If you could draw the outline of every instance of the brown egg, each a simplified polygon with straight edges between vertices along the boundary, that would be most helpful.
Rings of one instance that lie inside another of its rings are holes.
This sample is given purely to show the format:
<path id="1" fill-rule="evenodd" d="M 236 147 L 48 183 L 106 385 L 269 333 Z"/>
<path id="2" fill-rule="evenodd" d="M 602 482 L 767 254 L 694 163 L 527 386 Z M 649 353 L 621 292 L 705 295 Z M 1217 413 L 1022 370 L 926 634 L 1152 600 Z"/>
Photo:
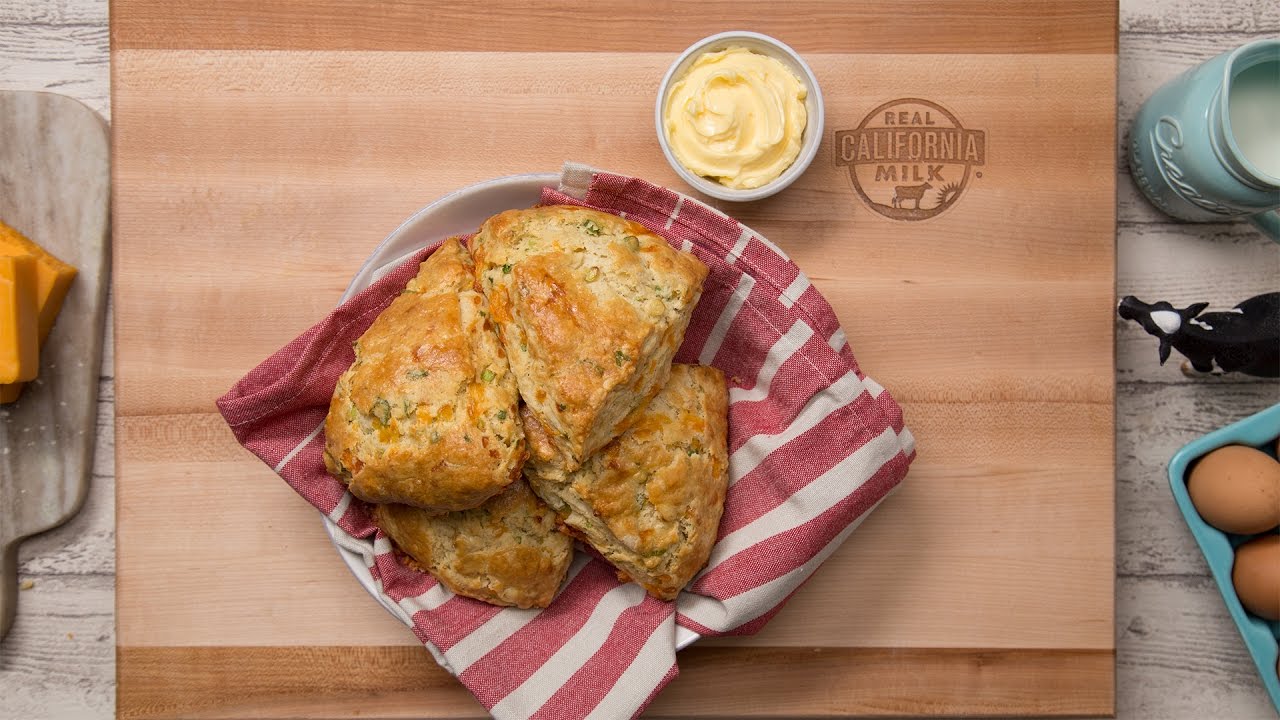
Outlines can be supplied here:
<path id="1" fill-rule="evenodd" d="M 1239 534 L 1253 534 L 1260 533 L 1280 525 L 1280 463 L 1261 451 L 1247 446 L 1229 445 L 1208 453 L 1193 466 L 1187 484 L 1190 497 L 1198 512 L 1205 521 L 1222 531 Z"/>
<path id="2" fill-rule="evenodd" d="M 1256 538 L 1237 547 L 1232 573 L 1232 581 L 1242 604 L 1250 613 L 1269 620 L 1280 620 L 1280 533 Z"/>

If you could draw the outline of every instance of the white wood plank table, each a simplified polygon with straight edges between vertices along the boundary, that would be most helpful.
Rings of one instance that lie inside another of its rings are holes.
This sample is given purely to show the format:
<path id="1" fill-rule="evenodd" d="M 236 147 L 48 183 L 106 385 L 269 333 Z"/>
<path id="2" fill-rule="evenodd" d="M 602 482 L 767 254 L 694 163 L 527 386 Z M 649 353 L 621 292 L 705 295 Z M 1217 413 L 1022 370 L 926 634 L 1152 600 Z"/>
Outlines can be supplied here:
<path id="1" fill-rule="evenodd" d="M 1120 718 L 1274 718 L 1254 669 L 1169 494 L 1163 468 L 1176 449 L 1196 436 L 1280 401 L 1280 383 L 1237 378 L 1189 381 L 1172 362 L 1164 369 L 1155 364 L 1155 342 L 1132 324 L 1117 325 L 1117 711 Z M 114 716 L 114 586 L 113 369 L 109 348 L 103 363 L 97 457 L 89 499 L 79 516 L 61 528 L 23 544 L 20 577 L 34 585 L 22 593 L 19 617 L 9 638 L 0 647 L 0 718 L 105 718 Z M 1157 214 L 1136 193 L 1121 161 L 1118 188 L 1117 291 L 1150 300 L 1209 301 L 1221 308 L 1280 285 L 1280 248 L 1241 224 L 1177 225 Z M 1190 65 L 1255 38 L 1280 36 L 1280 5 L 1270 0 L 1121 0 L 1118 139 L 1121 143 L 1136 108 L 1155 88 Z M 108 0 L 0 0 L 0 88 L 54 91 L 76 97 L 109 118 Z"/>

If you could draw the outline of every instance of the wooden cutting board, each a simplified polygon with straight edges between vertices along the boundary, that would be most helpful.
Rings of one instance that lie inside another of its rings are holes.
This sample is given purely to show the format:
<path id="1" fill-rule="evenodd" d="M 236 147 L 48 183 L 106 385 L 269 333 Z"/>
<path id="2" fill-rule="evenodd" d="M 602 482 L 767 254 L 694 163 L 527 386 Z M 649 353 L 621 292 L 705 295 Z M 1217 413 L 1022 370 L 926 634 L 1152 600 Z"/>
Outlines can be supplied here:
<path id="1" fill-rule="evenodd" d="M 25 386 L 15 403 L 0 405 L 0 641 L 13 623 L 18 604 L 18 546 L 22 539 L 62 524 L 79 510 L 86 496 L 91 473 L 97 425 L 97 399 L 109 270 L 109 143 L 106 123 L 99 115 L 75 99 L 53 93 L 0 91 L 0 218 L 78 270 L 54 326 L 41 348 L 39 376 Z"/>
<path id="2" fill-rule="evenodd" d="M 627 3 L 442 3 L 236 0 L 193 6 L 160 0 L 114 0 L 112 16 L 113 115 L 115 126 L 119 712 L 123 717 L 476 716 L 483 710 L 352 578 L 331 547 L 315 512 L 234 441 L 212 404 L 238 377 L 325 314 L 374 245 L 413 211 L 455 188 L 505 174 L 555 170 L 568 158 L 686 190 L 659 151 L 653 125 L 654 92 L 675 54 L 702 36 L 737 27 L 773 34 L 796 47 L 812 65 L 826 98 L 826 131 L 819 157 L 794 187 L 764 202 L 723 208 L 784 247 L 837 309 L 858 359 L 903 403 L 920 455 L 901 491 L 858 530 L 764 631 L 754 637 L 700 642 L 680 655 L 681 674 L 649 709 L 653 716 L 940 715 L 1108 715 L 1114 708 L 1113 562 L 1114 394 L 1113 356 L 1116 3 L 1101 0 L 824 2 Z"/>

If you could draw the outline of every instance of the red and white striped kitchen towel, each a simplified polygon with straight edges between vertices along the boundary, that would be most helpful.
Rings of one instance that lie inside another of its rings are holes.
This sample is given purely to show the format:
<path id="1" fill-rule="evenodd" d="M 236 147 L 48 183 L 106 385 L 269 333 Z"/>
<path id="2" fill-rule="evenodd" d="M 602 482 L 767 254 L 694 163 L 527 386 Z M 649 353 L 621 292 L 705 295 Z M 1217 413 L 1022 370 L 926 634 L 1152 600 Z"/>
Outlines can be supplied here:
<path id="1" fill-rule="evenodd" d="M 544 189 L 542 202 L 586 205 L 636 220 L 709 265 L 710 273 L 676 361 L 719 366 L 730 380 L 730 488 L 717 542 L 706 570 L 672 603 L 654 600 L 635 584 L 620 584 L 605 562 L 580 552 L 559 595 L 545 611 L 500 608 L 454 595 L 429 576 L 401 566 L 362 504 L 324 470 L 321 427 L 337 377 L 353 362 L 351 345 L 409 280 L 430 248 L 421 251 L 256 367 L 218 401 L 218 407 L 239 441 L 342 529 L 338 542 L 363 554 L 387 606 L 407 621 L 432 654 L 498 718 L 619 718 L 637 715 L 677 673 L 676 624 L 705 635 L 748 634 L 761 629 L 795 591 L 904 477 L 914 456 L 914 441 L 888 391 L 860 371 L 832 308 L 781 250 L 755 232 L 700 202 L 638 179 L 609 174 L 566 164 L 560 189 Z"/>

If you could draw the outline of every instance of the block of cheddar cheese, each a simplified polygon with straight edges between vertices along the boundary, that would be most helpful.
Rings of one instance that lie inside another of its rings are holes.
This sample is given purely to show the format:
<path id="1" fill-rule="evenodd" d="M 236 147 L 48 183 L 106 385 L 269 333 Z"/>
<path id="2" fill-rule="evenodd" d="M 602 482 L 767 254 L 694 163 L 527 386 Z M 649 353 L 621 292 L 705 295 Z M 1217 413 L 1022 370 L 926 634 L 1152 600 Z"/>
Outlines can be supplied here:
<path id="1" fill-rule="evenodd" d="M 30 255 L 36 262 L 36 303 L 38 344 L 42 345 L 53 327 L 67 292 L 77 273 L 76 269 L 62 261 L 0 219 L 0 253 L 19 255 L 23 254 Z M 7 404 L 15 401 L 21 393 L 22 387 L 21 383 L 0 383 L 0 404 Z"/>
<path id="2" fill-rule="evenodd" d="M 43 343 L 53 326 L 67 292 L 77 273 L 76 268 L 62 261 L 31 240 L 27 238 L 15 229 L 0 220 L 0 253 L 31 255 L 37 262 L 37 293 L 39 342 Z"/>
<path id="3" fill-rule="evenodd" d="M 30 255 L 0 254 L 0 383 L 15 383 L 34 379 L 39 369 L 39 350 L 36 296 L 37 278 L 36 259 Z"/>

